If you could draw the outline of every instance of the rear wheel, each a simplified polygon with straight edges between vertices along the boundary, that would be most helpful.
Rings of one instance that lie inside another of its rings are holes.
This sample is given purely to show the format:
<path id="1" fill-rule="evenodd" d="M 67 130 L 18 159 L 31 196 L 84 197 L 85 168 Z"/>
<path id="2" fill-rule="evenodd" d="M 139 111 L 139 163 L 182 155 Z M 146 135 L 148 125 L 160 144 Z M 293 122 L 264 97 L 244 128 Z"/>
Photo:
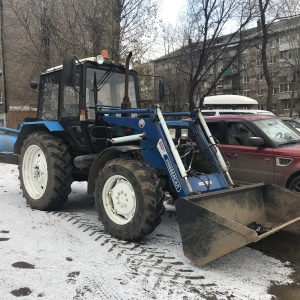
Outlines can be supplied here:
<path id="1" fill-rule="evenodd" d="M 96 207 L 100 220 L 103 224 L 108 232 L 113 235 L 122 239 L 131 240 L 137 240 L 152 232 L 161 221 L 161 215 L 163 211 L 163 194 L 160 182 L 153 170 L 143 162 L 124 158 L 117 158 L 107 163 L 101 172 L 100 171 L 96 181 L 95 198 Z"/>
<path id="2" fill-rule="evenodd" d="M 67 200 L 71 191 L 72 175 L 71 157 L 66 146 L 61 139 L 44 132 L 37 132 L 30 135 L 24 142 L 20 156 L 19 169 L 21 188 L 23 192 L 23 195 L 31 208 L 42 210 L 52 210 L 60 208 Z"/>

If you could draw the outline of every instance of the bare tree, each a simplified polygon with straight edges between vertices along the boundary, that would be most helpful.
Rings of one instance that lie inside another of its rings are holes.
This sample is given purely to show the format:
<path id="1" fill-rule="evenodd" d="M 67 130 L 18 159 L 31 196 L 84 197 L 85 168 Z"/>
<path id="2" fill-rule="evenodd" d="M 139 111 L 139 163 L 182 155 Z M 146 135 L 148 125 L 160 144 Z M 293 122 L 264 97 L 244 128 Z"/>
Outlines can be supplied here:
<path id="1" fill-rule="evenodd" d="M 195 108 L 195 98 L 200 85 L 208 76 L 209 72 L 218 68 L 218 72 L 214 71 L 216 75 L 206 94 L 201 95 L 200 104 L 201 107 L 205 96 L 214 90 L 216 86 L 225 79 L 222 76 L 225 71 L 232 67 L 239 57 L 242 51 L 246 47 L 242 33 L 252 18 L 254 9 L 251 1 L 246 1 L 238 2 L 234 0 L 227 1 L 217 0 L 188 0 L 188 9 L 184 19 L 184 25 L 182 29 L 182 46 L 180 55 L 181 59 L 178 63 L 178 67 L 182 74 L 185 74 L 188 91 L 188 101 L 190 109 Z M 230 20 L 232 29 L 230 34 L 226 34 L 225 30 Z M 235 54 L 227 56 L 229 50 L 234 44 Z M 223 67 L 219 67 L 221 61 Z"/>
<path id="2" fill-rule="evenodd" d="M 178 26 L 173 26 L 169 24 L 161 24 L 161 35 L 160 40 L 162 41 L 160 46 L 165 54 L 165 55 L 161 57 L 154 61 L 155 69 L 155 74 L 159 74 L 164 76 L 166 99 L 164 103 L 164 109 L 167 111 L 175 111 L 186 110 L 188 109 L 188 105 L 187 101 L 184 102 L 181 100 L 186 98 L 186 78 L 178 68 L 178 64 L 180 59 L 181 51 L 181 43 L 181 39 Z"/>
<path id="3" fill-rule="evenodd" d="M 112 22 L 108 23 L 111 27 L 113 33 L 112 48 L 113 59 L 118 59 L 121 57 L 125 57 L 128 52 L 132 51 L 136 58 L 142 58 L 151 47 L 156 38 L 157 27 L 158 1 L 156 0 L 149 1 L 139 0 L 115 0 L 110 2 L 110 8 L 113 17 Z M 119 26 L 115 26 L 115 21 L 116 23 Z"/>
<path id="4" fill-rule="evenodd" d="M 268 65 L 267 46 L 269 39 L 271 25 L 277 20 L 279 16 L 279 12 L 284 8 L 284 3 L 278 5 L 277 1 L 267 0 L 258 0 L 259 19 L 259 23 L 261 30 L 261 55 L 263 68 L 263 72 L 264 76 L 267 86 L 267 95 L 266 102 L 267 110 L 272 111 L 273 107 L 272 106 L 273 82 Z"/>
<path id="5" fill-rule="evenodd" d="M 110 1 L 98 0 L 58 0 L 54 1 L 48 0 L 3 0 L 4 11 L 6 15 L 4 27 L 6 41 L 5 46 L 7 61 L 7 79 L 13 78 L 17 85 L 10 84 L 8 88 L 8 99 L 18 99 L 22 102 L 29 101 L 36 102 L 36 96 L 29 92 L 27 86 L 30 79 L 37 78 L 38 74 L 51 66 L 61 64 L 63 58 L 74 54 L 79 58 L 98 55 L 102 49 L 108 49 L 111 58 L 117 60 L 126 56 L 129 51 L 133 51 L 135 58 L 140 58 L 146 53 L 155 38 L 157 9 L 158 11 L 157 0 L 146 1 L 142 0 L 114 0 Z"/>

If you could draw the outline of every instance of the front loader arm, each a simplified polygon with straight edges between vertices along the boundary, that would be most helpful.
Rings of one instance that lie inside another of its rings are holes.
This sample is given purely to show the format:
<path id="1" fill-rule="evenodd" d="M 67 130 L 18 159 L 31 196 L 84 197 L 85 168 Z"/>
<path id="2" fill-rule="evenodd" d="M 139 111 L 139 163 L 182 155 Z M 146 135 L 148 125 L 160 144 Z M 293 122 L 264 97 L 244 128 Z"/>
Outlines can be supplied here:
<path id="1" fill-rule="evenodd" d="M 176 192 L 178 197 L 183 197 L 194 194 L 224 189 L 228 188 L 228 184 L 219 165 L 215 157 L 215 151 L 211 150 L 209 145 L 201 129 L 200 125 L 195 122 L 172 121 L 172 125 L 177 124 L 187 126 L 192 134 L 197 137 L 194 141 L 199 149 L 209 152 L 209 156 L 213 158 L 213 162 L 216 166 L 214 174 L 197 174 L 190 172 L 185 166 L 180 156 L 169 131 L 167 120 L 166 122 L 158 104 L 150 109 L 140 110 L 142 109 L 120 110 L 104 110 L 100 111 L 100 118 L 114 128 L 114 138 L 108 141 L 114 144 L 139 143 L 141 148 L 141 154 L 152 168 L 163 171 L 168 175 L 170 184 Z M 125 114 L 130 112 L 131 114 L 136 113 L 141 117 L 132 118 L 114 116 L 117 114 Z M 122 128 L 131 128 L 131 135 L 126 135 L 122 134 Z M 168 113 L 167 116 L 178 116 L 178 113 Z M 180 113 L 180 116 L 192 116 L 188 113 Z"/>

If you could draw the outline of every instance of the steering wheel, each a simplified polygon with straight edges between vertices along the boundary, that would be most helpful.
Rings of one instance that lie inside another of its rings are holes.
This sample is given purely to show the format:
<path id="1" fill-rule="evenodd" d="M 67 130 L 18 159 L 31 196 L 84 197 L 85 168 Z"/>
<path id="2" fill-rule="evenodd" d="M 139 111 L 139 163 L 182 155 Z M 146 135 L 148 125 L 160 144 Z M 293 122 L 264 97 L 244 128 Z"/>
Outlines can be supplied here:
<path id="1" fill-rule="evenodd" d="M 274 139 L 278 138 L 282 138 L 282 132 L 281 134 L 280 132 L 276 134 L 274 138 Z"/>

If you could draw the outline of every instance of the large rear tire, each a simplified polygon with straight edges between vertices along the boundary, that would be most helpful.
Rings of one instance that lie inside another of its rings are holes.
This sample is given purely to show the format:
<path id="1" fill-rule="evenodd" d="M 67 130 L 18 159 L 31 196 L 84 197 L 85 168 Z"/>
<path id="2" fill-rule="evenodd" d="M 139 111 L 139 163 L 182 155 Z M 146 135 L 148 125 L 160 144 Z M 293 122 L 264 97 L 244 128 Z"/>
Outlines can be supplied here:
<path id="1" fill-rule="evenodd" d="M 153 231 L 161 221 L 161 215 L 164 210 L 163 201 L 164 196 L 160 182 L 155 173 L 154 170 L 141 161 L 123 158 L 117 158 L 107 163 L 104 168 L 100 172 L 96 181 L 95 196 L 95 202 L 100 221 L 102 222 L 106 230 L 112 235 L 125 240 L 137 240 L 145 236 Z"/>
<path id="2" fill-rule="evenodd" d="M 37 132 L 32 134 L 25 140 L 20 154 L 19 169 L 21 188 L 23 192 L 23 195 L 31 208 L 41 210 L 54 210 L 59 208 L 66 202 L 71 191 L 72 173 L 71 158 L 67 147 L 61 139 L 44 132 Z"/>

